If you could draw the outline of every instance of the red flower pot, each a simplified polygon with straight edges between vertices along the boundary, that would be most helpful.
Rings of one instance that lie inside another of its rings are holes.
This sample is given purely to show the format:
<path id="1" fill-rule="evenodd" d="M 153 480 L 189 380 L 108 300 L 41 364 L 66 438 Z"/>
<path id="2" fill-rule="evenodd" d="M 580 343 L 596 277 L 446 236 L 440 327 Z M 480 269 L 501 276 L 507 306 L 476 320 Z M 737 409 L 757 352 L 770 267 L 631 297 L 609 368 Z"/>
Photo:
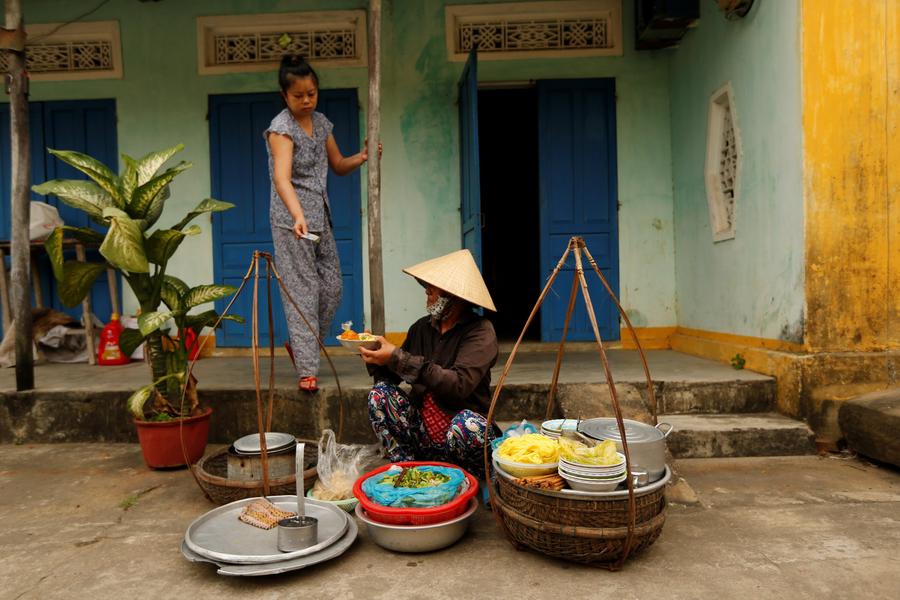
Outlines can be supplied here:
<path id="1" fill-rule="evenodd" d="M 145 462 L 151 468 L 177 467 L 195 463 L 203 456 L 208 437 L 209 425 L 212 409 L 208 408 L 201 414 L 193 417 L 159 422 L 134 419 Z M 184 442 L 184 451 L 182 447 L 182 438 Z M 185 463 L 185 452 L 188 457 Z"/>

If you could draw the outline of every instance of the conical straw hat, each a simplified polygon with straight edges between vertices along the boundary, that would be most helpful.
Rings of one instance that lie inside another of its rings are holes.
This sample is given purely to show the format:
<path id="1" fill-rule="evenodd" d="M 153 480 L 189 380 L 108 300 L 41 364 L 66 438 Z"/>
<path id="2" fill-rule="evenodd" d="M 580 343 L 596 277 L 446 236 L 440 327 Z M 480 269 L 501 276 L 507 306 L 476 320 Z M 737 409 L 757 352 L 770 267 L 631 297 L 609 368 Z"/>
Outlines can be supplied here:
<path id="1" fill-rule="evenodd" d="M 490 310 L 497 312 L 489 292 L 472 255 L 469 250 L 463 249 L 437 258 L 431 259 L 407 268 L 403 272 L 474 304 Z"/>

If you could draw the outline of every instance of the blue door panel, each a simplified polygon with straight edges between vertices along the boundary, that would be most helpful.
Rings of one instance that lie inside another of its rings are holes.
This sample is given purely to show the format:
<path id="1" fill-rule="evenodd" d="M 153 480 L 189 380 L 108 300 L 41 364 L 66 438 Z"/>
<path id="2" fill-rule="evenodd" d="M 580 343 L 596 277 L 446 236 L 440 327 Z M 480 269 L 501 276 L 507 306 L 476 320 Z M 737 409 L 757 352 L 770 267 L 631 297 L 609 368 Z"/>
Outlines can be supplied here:
<path id="1" fill-rule="evenodd" d="M 541 277 L 545 278 L 555 267 L 573 234 L 583 237 L 587 247 L 613 291 L 618 294 L 618 263 L 617 205 L 614 83 L 611 79 L 588 80 L 540 81 L 538 87 L 539 109 L 540 196 L 541 218 Z M 555 294 L 548 295 L 541 312 L 542 337 L 543 341 L 556 341 L 561 337 L 575 266 L 574 256 L 570 255 L 554 286 Z M 603 340 L 619 340 L 618 311 L 584 255 L 585 278 Z M 580 290 L 566 339 L 574 340 L 593 340 L 594 336 Z"/>
<path id="2" fill-rule="evenodd" d="M 331 334 L 324 342 L 328 345 L 336 344 L 335 336 L 340 333 L 340 322 L 352 321 L 357 332 L 369 324 L 364 323 L 361 230 L 360 177 L 359 169 L 345 176 L 336 176 L 329 168 L 328 181 L 328 193 L 334 234 L 339 254 L 343 286 L 342 299 L 331 327 Z M 346 156 L 359 151 L 359 110 L 356 90 L 323 90 L 317 108 L 330 119 L 334 125 L 333 134 L 340 150 Z"/>
<path id="3" fill-rule="evenodd" d="M 86 100 L 78 101 L 29 102 L 29 126 L 31 146 L 31 180 L 33 185 L 55 178 L 74 179 L 87 179 L 84 175 L 49 154 L 47 148 L 79 151 L 95 157 L 116 172 L 118 163 L 115 102 L 111 100 Z M 10 179 L 11 163 L 9 129 L 9 104 L 4 104 L 0 109 L 0 201 L 2 205 L 0 212 L 0 233 L 5 240 L 10 238 Z M 33 255 L 38 267 L 44 305 L 80 318 L 82 307 L 64 308 L 58 300 L 58 284 L 52 276 L 48 258 L 39 252 Z M 91 291 L 92 311 L 103 320 L 107 320 L 112 310 L 106 274 L 101 274 Z M 81 212 L 69 207 L 54 197 L 45 197 L 32 193 L 32 198 L 56 206 L 65 225 L 98 227 Z M 88 251 L 87 260 L 102 261 L 98 251 Z M 75 258 L 74 249 L 66 252 L 67 261 Z M 122 282 L 117 276 L 119 293 Z"/>
<path id="4" fill-rule="evenodd" d="M 477 52 L 474 48 L 470 54 L 458 83 L 458 98 L 459 116 L 461 208 L 462 246 L 471 251 L 478 267 L 482 265 L 482 248 L 479 151 L 478 132 L 477 60 Z"/>
<path id="5" fill-rule="evenodd" d="M 284 108 L 278 93 L 210 96 L 210 136 L 212 193 L 213 197 L 234 203 L 237 208 L 214 215 L 213 221 L 215 278 L 231 285 L 239 286 L 255 250 L 273 253 L 269 213 L 270 184 L 267 153 L 263 134 L 274 116 Z M 362 324 L 362 273 L 359 174 L 337 177 L 329 172 L 328 187 L 335 236 L 340 256 L 344 287 L 343 299 L 331 329 L 336 336 L 341 320 L 352 320 L 357 324 Z M 356 153 L 359 143 L 358 108 L 356 90 L 320 90 L 318 109 L 334 123 L 334 136 L 344 155 Z M 251 345 L 252 280 L 247 286 L 230 312 L 246 317 L 248 323 L 243 325 L 227 322 L 217 335 L 217 345 L 244 347 Z M 280 345 L 289 338 L 277 282 L 273 281 L 273 312 L 276 342 Z M 260 344 L 265 347 L 267 332 L 263 285 L 260 281 Z M 216 308 L 221 311 L 228 301 L 219 301 Z M 325 343 L 331 343 L 333 336 L 328 336 Z"/>

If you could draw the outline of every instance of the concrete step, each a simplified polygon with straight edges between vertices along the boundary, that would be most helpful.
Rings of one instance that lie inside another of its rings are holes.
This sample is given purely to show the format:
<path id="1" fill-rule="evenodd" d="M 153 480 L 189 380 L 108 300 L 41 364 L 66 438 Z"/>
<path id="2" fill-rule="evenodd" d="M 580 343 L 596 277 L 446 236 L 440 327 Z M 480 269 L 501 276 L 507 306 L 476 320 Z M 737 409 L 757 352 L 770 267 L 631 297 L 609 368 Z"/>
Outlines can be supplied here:
<path id="1" fill-rule="evenodd" d="M 804 422 L 797 421 L 776 413 L 684 415 L 674 414 L 660 415 L 658 421 L 672 424 L 674 429 L 667 439 L 668 447 L 674 457 L 679 458 L 745 457 L 806 455 L 815 453 L 814 434 Z"/>

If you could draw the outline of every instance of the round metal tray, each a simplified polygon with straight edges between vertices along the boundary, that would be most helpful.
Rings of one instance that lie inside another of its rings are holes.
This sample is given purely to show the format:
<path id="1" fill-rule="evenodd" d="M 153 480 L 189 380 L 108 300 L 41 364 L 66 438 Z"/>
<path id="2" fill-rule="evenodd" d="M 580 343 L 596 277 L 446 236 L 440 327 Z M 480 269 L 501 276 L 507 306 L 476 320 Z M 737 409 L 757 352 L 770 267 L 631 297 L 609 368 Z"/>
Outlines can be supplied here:
<path id="1" fill-rule="evenodd" d="M 529 491 L 553 497 L 557 497 L 560 495 L 579 499 L 588 500 L 601 498 L 610 500 L 624 498 L 628 497 L 627 483 L 625 489 L 618 489 L 608 492 L 590 492 L 568 489 L 557 491 L 546 490 L 538 488 L 527 488 Z M 663 476 L 656 481 L 643 486 L 634 488 L 634 493 L 635 497 L 639 497 L 655 491 L 664 486 L 669 480 L 672 473 L 670 467 L 666 465 L 665 472 Z M 492 461 L 494 469 L 499 475 L 513 482 L 517 478 L 507 473 L 506 473 L 496 461 Z"/>
<path id="2" fill-rule="evenodd" d="M 258 433 L 254 433 L 242 437 L 235 441 L 232 446 L 236 454 L 243 455 L 261 455 L 260 437 Z M 271 453 L 291 447 L 291 448 L 297 443 L 295 438 L 292 434 L 277 432 L 266 432 L 265 437 L 267 451 Z"/>
<path id="3" fill-rule="evenodd" d="M 218 574 L 232 576 L 256 576 L 273 575 L 300 569 L 326 561 L 341 555 L 353 544 L 358 534 L 358 527 L 354 519 L 348 519 L 347 531 L 340 539 L 330 546 L 320 551 L 301 557 L 273 563 L 254 565 L 234 564 L 216 561 L 203 557 L 191 551 L 183 540 L 181 547 L 182 554 L 191 562 L 200 562 L 218 565 Z"/>
<path id="4" fill-rule="evenodd" d="M 235 564 L 262 564 L 273 563 L 309 555 L 329 547 L 342 537 L 346 531 L 350 520 L 346 512 L 332 505 L 312 499 L 305 499 L 306 514 L 318 519 L 318 538 L 316 544 L 306 549 L 284 553 L 277 550 L 277 527 L 269 530 L 263 530 L 240 521 L 239 516 L 244 506 L 258 499 L 250 498 L 230 503 L 209 511 L 194 521 L 186 531 L 184 541 L 190 551 L 214 561 Z M 297 503 L 295 495 L 269 496 L 268 500 L 283 510 L 296 511 Z"/>

